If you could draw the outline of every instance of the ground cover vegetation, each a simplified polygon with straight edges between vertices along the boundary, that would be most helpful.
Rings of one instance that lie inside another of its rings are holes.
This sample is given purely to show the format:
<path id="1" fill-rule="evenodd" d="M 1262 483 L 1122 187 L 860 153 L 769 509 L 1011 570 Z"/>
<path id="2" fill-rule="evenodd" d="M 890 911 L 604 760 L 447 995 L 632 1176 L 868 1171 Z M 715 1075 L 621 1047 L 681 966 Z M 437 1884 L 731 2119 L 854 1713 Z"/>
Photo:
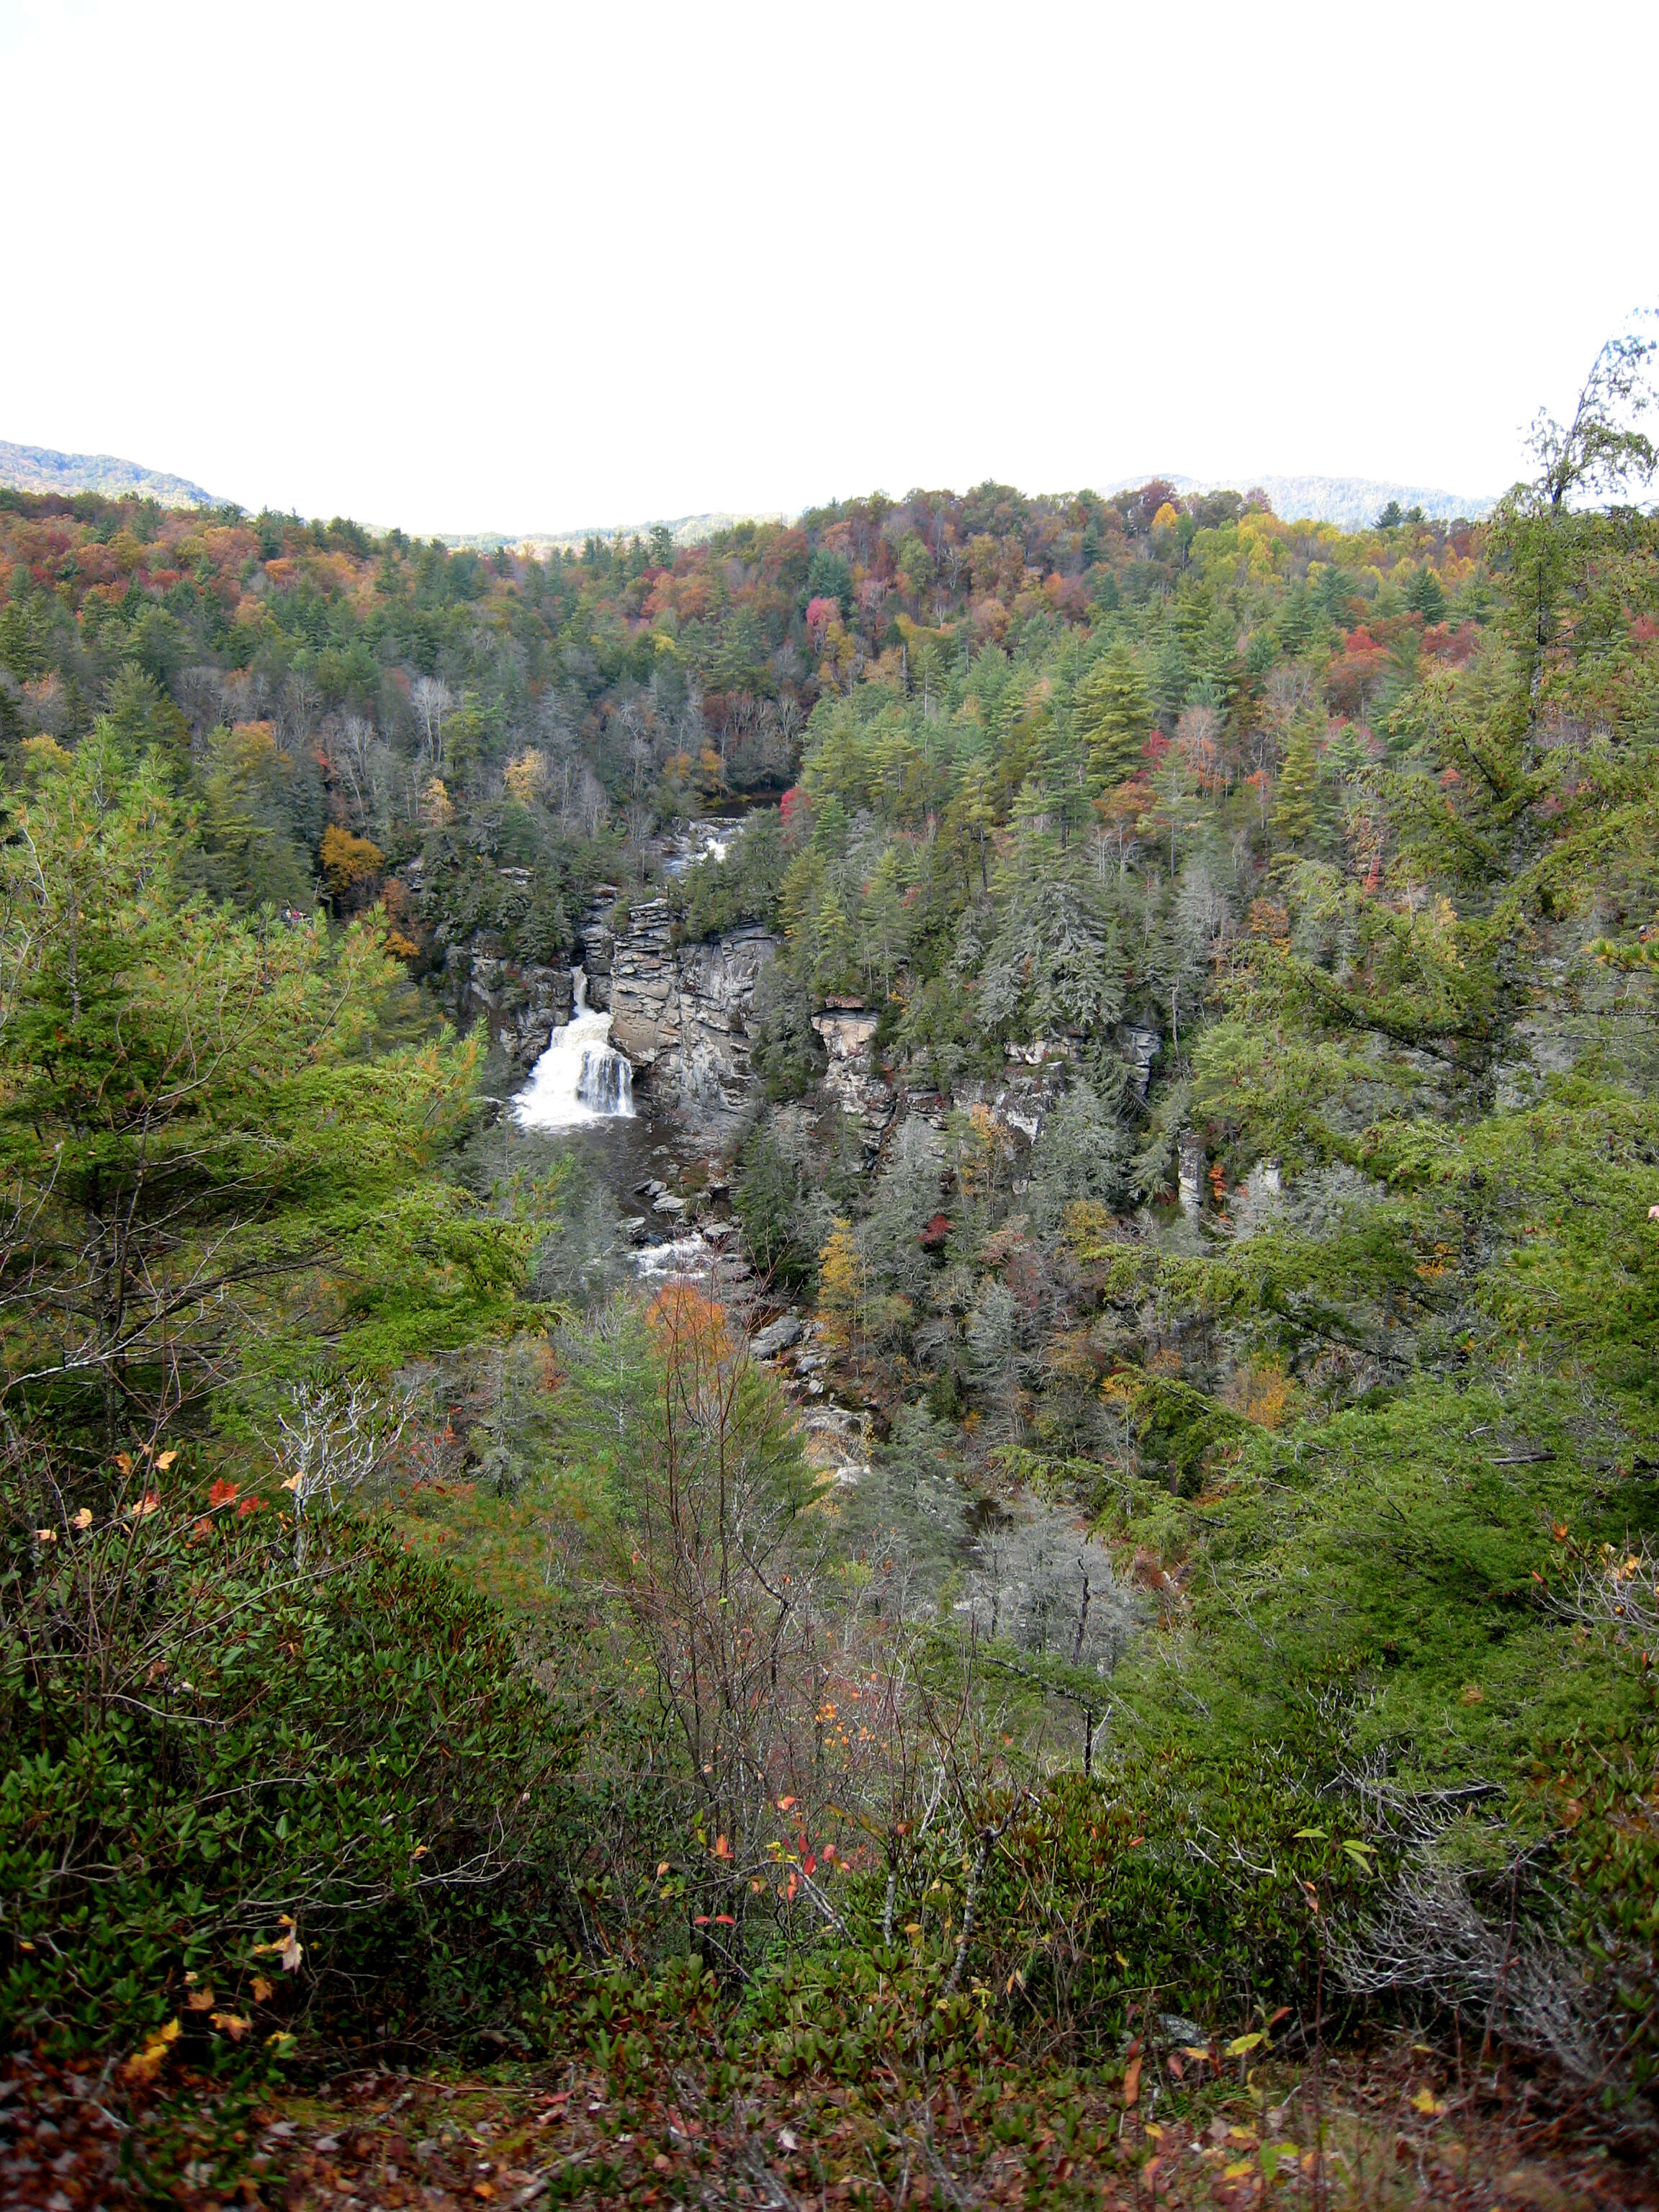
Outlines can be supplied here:
<path id="1" fill-rule="evenodd" d="M 320 2190 L 349 2118 L 273 2121 L 284 2100 L 357 2066 L 379 2115 L 483 2096 L 466 2138 L 439 2117 L 373 2186 L 573 2197 L 1030 2201 L 1161 2189 L 1169 2202 L 1469 2192 L 1547 2129 L 1595 2122 L 1607 2193 L 1651 2150 L 1656 2066 L 1656 1561 L 1659 583 L 1642 346 L 1609 348 L 1568 424 L 1540 423 L 1538 475 L 1479 526 L 1391 515 L 1364 533 L 1280 521 L 1250 495 L 876 496 L 693 546 L 592 541 L 579 560 L 489 556 L 290 518 L 0 494 L 0 1294 L 6 1553 L 0 1593 L 0 1983 L 21 2106 L 104 2100 L 67 2189 L 218 2193 Z M 644 1292 L 578 1255 L 600 1200 L 501 1122 L 489 1040 L 448 1026 L 456 960 L 567 961 L 592 888 L 654 883 L 657 830 L 690 811 L 750 809 L 726 853 L 667 885 L 682 939 L 772 928 L 733 1200 L 751 1261 L 814 1324 L 794 1382 L 754 1357 L 717 1280 Z M 808 1379 L 872 1418 L 871 1462 L 854 1487 L 826 1471 L 799 1417 Z"/>

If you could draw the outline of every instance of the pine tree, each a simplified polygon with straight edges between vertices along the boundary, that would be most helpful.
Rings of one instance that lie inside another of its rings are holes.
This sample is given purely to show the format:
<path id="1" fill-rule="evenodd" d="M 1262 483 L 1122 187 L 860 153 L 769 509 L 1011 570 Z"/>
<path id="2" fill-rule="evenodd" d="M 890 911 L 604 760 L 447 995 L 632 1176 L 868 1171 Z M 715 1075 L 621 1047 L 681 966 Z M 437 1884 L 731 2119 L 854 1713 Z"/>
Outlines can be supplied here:
<path id="1" fill-rule="evenodd" d="M 1413 579 L 1406 592 L 1406 602 L 1408 607 L 1421 615 L 1426 625 L 1437 624 L 1443 617 L 1446 608 L 1446 596 L 1438 575 L 1433 568 L 1425 565 Z"/>
<path id="2" fill-rule="evenodd" d="M 1092 771 L 1103 787 L 1111 787 L 1133 775 L 1140 764 L 1141 749 L 1152 727 L 1152 708 L 1148 691 L 1125 645 L 1119 641 L 1095 664 L 1077 690 L 1076 723 L 1089 747 Z"/>
<path id="3" fill-rule="evenodd" d="M 1316 821 L 1315 792 L 1317 768 L 1311 730 L 1305 724 L 1293 733 L 1281 770 L 1270 821 L 1273 836 L 1280 846 L 1294 848 L 1305 844 L 1313 834 Z"/>

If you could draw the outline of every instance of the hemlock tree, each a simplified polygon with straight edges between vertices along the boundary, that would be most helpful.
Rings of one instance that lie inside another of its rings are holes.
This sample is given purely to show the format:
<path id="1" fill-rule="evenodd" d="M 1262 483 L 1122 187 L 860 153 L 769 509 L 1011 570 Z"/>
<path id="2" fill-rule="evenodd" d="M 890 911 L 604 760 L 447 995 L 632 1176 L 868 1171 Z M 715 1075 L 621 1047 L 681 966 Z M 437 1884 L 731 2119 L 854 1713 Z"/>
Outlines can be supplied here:
<path id="1" fill-rule="evenodd" d="M 1078 726 L 1089 748 L 1091 770 L 1108 788 L 1133 775 L 1140 764 L 1141 749 L 1152 727 L 1152 702 L 1126 646 L 1119 641 L 1096 662 L 1078 688 L 1075 706 Z"/>
<path id="2" fill-rule="evenodd" d="M 1270 818 L 1272 832 L 1276 843 L 1293 849 L 1306 844 L 1314 833 L 1317 819 L 1315 795 L 1317 767 L 1311 731 L 1304 724 L 1293 732 L 1281 768 Z"/>
<path id="3" fill-rule="evenodd" d="M 477 1335 L 506 1316 L 526 1279 L 529 1231 L 476 1214 L 464 1191 L 428 1171 L 471 1115 L 476 1048 L 453 1040 L 377 1052 L 374 1031 L 403 987 L 374 919 L 332 936 L 315 921 L 294 927 L 179 895 L 185 833 L 155 756 L 133 767 L 103 724 L 11 805 L 0 866 L 0 1343 L 5 1410 L 30 1434 L 100 1457 L 120 1435 L 149 1436 L 186 1407 L 320 1361 L 383 1367 L 432 1342 Z"/>

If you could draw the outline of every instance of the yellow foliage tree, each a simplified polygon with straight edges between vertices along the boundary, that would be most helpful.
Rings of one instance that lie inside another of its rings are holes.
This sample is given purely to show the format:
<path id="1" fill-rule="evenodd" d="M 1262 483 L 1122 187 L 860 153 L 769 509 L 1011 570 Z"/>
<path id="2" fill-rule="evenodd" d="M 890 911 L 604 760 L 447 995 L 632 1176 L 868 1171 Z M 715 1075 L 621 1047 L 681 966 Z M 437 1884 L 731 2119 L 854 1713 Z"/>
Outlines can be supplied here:
<path id="1" fill-rule="evenodd" d="M 547 755 L 538 748 L 529 748 L 511 761 L 504 772 L 504 781 L 508 793 L 521 806 L 529 807 L 546 787 L 549 766 Z"/>
<path id="2" fill-rule="evenodd" d="M 848 1219 L 837 1218 L 818 1256 L 820 1279 L 819 1316 L 825 1337 L 838 1349 L 855 1353 L 862 1327 L 865 1291 L 865 1265 Z"/>
<path id="3" fill-rule="evenodd" d="M 1272 1431 L 1280 1428 L 1295 1413 L 1297 1395 L 1294 1383 L 1277 1361 L 1270 1360 L 1260 1363 L 1246 1363 L 1235 1372 L 1222 1393 L 1223 1400 L 1234 1411 L 1257 1425 Z"/>
<path id="4" fill-rule="evenodd" d="M 325 828 L 319 848 L 322 872 L 331 893 L 337 901 L 346 900 L 355 890 L 374 879 L 384 867 L 385 855 L 370 840 L 360 837 L 334 823 Z"/>

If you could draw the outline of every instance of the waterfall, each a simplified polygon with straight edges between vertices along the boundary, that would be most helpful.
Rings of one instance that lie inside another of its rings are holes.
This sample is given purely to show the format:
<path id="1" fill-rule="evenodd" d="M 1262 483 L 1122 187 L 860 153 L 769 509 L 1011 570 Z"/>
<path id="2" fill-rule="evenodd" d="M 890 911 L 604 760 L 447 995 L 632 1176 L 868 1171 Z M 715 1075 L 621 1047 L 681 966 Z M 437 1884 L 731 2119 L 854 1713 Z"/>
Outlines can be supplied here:
<path id="1" fill-rule="evenodd" d="M 576 1090 L 576 1098 L 601 1116 L 632 1115 L 631 1063 L 613 1048 L 584 1050 Z"/>
<path id="2" fill-rule="evenodd" d="M 555 1034 L 532 1070 L 526 1088 L 514 1099 L 514 1111 L 523 1127 L 544 1130 L 565 1129 L 610 1118 L 632 1118 L 632 1064 L 610 1043 L 611 1015 L 588 1007 L 587 979 L 581 967 L 572 969 L 573 1010 L 569 1022 Z"/>

